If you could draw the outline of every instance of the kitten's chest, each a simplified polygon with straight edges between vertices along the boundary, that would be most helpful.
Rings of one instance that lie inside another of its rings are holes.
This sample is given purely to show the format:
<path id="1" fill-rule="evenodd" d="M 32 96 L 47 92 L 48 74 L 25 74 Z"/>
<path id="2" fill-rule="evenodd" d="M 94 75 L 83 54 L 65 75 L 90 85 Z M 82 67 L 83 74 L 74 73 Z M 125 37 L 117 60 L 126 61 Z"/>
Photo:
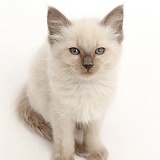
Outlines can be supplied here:
<path id="1" fill-rule="evenodd" d="M 104 83 L 100 82 L 98 83 L 59 83 L 59 86 L 57 83 L 55 90 L 55 95 L 60 102 L 62 106 L 61 110 L 65 109 L 69 114 L 71 114 L 72 119 L 76 121 L 81 123 L 82 122 L 86 123 L 90 121 L 95 120 L 101 117 L 105 109 L 105 106 L 109 100 L 110 95 L 111 93 L 110 88 Z"/>

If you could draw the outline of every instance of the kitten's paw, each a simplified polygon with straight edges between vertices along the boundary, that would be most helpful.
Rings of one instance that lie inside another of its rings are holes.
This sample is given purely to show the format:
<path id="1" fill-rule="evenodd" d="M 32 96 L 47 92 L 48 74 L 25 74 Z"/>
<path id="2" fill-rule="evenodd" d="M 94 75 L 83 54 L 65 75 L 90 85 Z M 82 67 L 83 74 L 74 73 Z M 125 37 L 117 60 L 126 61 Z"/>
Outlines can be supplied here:
<path id="1" fill-rule="evenodd" d="M 75 153 L 80 156 L 85 157 L 89 156 L 89 154 L 84 146 L 84 145 L 77 141 L 75 141 Z"/>
<path id="2" fill-rule="evenodd" d="M 62 155 L 59 155 L 55 156 L 54 160 L 74 160 L 74 156 L 73 155 L 69 156 Z"/>
<path id="3" fill-rule="evenodd" d="M 89 156 L 86 157 L 87 160 L 107 160 L 108 155 L 108 151 L 107 150 L 103 148 L 103 149 L 96 150 L 91 152 Z"/>

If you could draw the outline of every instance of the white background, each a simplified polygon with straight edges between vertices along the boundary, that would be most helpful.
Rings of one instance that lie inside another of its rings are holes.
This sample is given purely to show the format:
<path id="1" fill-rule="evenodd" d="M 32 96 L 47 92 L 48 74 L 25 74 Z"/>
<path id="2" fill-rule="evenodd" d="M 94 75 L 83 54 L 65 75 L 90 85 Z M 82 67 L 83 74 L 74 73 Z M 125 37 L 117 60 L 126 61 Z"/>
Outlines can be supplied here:
<path id="1" fill-rule="evenodd" d="M 108 110 L 102 132 L 102 138 L 110 153 L 109 160 L 160 160 L 160 0 L 130 0 L 126 1 L 118 0 L 91 0 L 93 1 L 82 0 L 78 1 L 70 0 L 0 0 L 0 160 L 51 160 L 53 147 L 51 143 L 26 129 L 21 122 L 17 120 L 15 112 L 15 101 L 20 89 L 27 80 L 30 62 L 36 51 L 43 43 L 47 35 L 47 25 L 46 20 L 47 10 L 47 6 L 51 5 L 56 7 L 60 10 L 69 18 L 78 18 L 88 16 L 103 18 L 103 16 L 117 5 L 125 3 L 124 8 L 125 12 L 124 29 L 125 39 L 123 45 L 123 54 L 120 65 L 118 89 L 116 98 L 113 104 Z M 76 159 L 83 159 L 76 156 Z"/>

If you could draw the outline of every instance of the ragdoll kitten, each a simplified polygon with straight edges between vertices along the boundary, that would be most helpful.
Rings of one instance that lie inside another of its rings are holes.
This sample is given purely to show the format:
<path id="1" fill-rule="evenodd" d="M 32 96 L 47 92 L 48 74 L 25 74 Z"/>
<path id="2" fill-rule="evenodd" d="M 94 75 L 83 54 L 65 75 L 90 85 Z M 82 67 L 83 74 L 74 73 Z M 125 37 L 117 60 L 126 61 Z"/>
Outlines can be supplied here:
<path id="1" fill-rule="evenodd" d="M 85 157 L 89 160 L 103 160 L 107 159 L 107 151 L 101 142 L 100 137 L 100 131 L 106 108 L 113 98 L 116 84 L 116 69 L 121 53 L 121 43 L 123 39 L 123 32 L 122 28 L 123 20 L 123 6 L 118 6 L 100 21 L 100 20 L 87 18 L 73 21 L 68 20 L 61 12 L 54 8 L 50 7 L 48 11 L 48 24 L 49 34 L 48 41 L 39 51 L 35 59 L 32 67 L 30 79 L 24 88 L 19 99 L 18 106 L 18 111 L 21 118 L 33 129 L 50 140 L 54 140 L 55 149 L 54 160 L 74 160 L 74 152 Z M 81 143 L 74 139 L 74 132 L 75 128 L 81 129 L 83 132 L 83 142 Z"/>

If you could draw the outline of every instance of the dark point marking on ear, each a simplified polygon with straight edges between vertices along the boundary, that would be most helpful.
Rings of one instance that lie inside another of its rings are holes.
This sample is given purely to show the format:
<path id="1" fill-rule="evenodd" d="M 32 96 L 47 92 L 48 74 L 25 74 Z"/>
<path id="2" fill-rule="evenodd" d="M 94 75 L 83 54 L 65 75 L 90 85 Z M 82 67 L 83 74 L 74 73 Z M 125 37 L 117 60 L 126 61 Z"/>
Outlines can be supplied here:
<path id="1" fill-rule="evenodd" d="M 49 34 L 49 40 L 50 44 L 53 44 L 54 40 L 51 36 L 52 35 L 56 34 L 60 34 L 61 32 L 62 27 L 66 27 L 71 25 L 71 23 L 60 11 L 53 7 L 49 7 L 48 10 L 48 14 L 47 19 Z"/>
<path id="2" fill-rule="evenodd" d="M 106 15 L 102 21 L 101 20 L 100 24 L 105 26 L 109 26 L 113 29 L 114 33 L 116 36 L 116 40 L 120 43 L 122 42 L 123 38 L 123 5 L 119 5 L 121 6 L 118 6 Z"/>

